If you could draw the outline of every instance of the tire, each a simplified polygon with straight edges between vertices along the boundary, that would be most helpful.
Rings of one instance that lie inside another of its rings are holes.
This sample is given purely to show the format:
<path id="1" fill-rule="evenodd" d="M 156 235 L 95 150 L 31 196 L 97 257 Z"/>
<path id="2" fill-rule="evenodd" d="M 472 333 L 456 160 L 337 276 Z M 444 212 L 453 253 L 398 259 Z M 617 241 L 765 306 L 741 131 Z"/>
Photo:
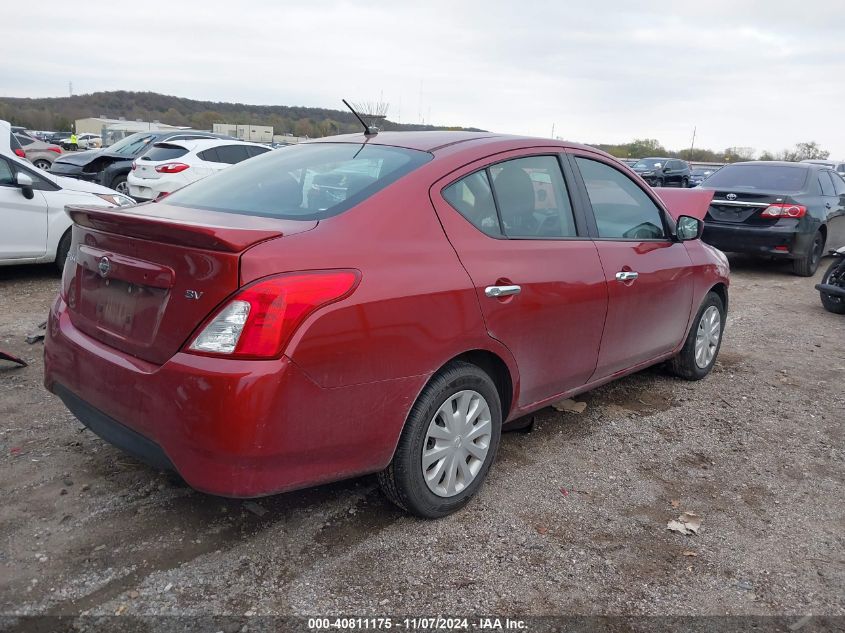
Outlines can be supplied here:
<path id="1" fill-rule="evenodd" d="M 807 277 L 813 276 L 816 272 L 819 266 L 824 249 L 825 239 L 821 231 L 817 231 L 809 248 L 807 253 L 799 258 L 793 260 L 793 273 L 798 276 Z"/>
<path id="2" fill-rule="evenodd" d="M 830 284 L 845 288 L 845 264 L 841 259 L 837 258 L 827 269 L 822 278 L 821 284 Z M 821 302 L 825 310 L 837 314 L 845 314 L 845 299 L 823 293 L 820 293 Z M 838 274 L 834 275 L 834 271 L 841 266 L 843 270 L 837 271 Z"/>
<path id="3" fill-rule="evenodd" d="M 689 188 L 689 179 L 685 177 L 683 177 L 680 184 L 681 188 Z"/>
<path id="4" fill-rule="evenodd" d="M 655 179 L 653 187 L 663 187 L 664 185 L 664 180 L 661 178 L 657 179 Z"/>
<path id="5" fill-rule="evenodd" d="M 127 180 L 127 175 L 123 174 L 116 177 L 112 180 L 111 184 L 111 188 L 116 191 L 124 195 L 129 196 L 129 190 Z"/>
<path id="6" fill-rule="evenodd" d="M 711 291 L 706 296 L 701 305 L 681 351 L 666 364 L 671 374 L 691 381 L 700 380 L 709 374 L 715 364 L 722 343 L 725 323 L 725 310 L 723 301 L 717 293 Z M 707 330 L 708 324 L 713 324 L 711 318 L 713 314 L 712 308 L 715 308 L 719 318 L 718 329 L 718 339 L 713 346 L 713 338 L 707 339 Z M 702 343 L 709 346 L 712 354 L 705 354 L 710 357 L 697 359 L 697 343 L 700 332 L 705 337 Z"/>
<path id="7" fill-rule="evenodd" d="M 71 231 L 67 230 L 61 239 L 58 245 L 55 263 L 60 273 L 63 272 L 66 260 L 69 252 L 71 241 Z"/>
<path id="8" fill-rule="evenodd" d="M 33 164 L 35 167 L 44 171 L 49 171 L 51 167 L 51 163 L 47 160 L 43 159 L 37 159 Z"/>
<path id="9" fill-rule="evenodd" d="M 466 505 L 482 484 L 495 457 L 501 436 L 502 416 L 500 398 L 494 383 L 488 374 L 475 365 L 460 361 L 455 361 L 436 374 L 425 387 L 409 413 L 392 461 L 377 477 L 386 498 L 401 508 L 419 517 L 431 519 L 443 517 L 456 511 Z M 450 409 L 456 401 L 460 410 L 463 398 L 470 398 L 468 409 L 472 411 L 474 405 L 481 408 L 470 429 L 464 429 L 465 433 L 457 436 L 450 431 L 441 409 Z M 444 443 L 440 450 L 446 456 L 438 460 L 432 460 L 427 471 L 423 469 L 423 450 L 437 450 L 439 441 Z M 474 456 L 484 450 L 486 442 L 486 450 L 482 460 Z M 438 426 L 434 432 L 440 436 L 436 440 L 428 434 Z M 453 472 L 451 490 L 446 476 Z M 466 447 L 473 443 L 475 450 L 472 455 Z M 484 428 L 490 432 L 478 435 Z M 473 433 L 478 434 L 473 439 L 468 436 Z M 429 482 L 425 476 L 426 472 L 430 473 Z"/>

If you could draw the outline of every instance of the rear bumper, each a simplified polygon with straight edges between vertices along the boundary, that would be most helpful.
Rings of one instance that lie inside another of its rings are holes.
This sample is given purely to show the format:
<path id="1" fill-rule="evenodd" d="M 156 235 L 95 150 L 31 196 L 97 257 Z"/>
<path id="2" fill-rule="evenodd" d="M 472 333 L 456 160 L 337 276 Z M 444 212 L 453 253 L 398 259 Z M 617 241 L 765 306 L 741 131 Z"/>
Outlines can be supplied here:
<path id="1" fill-rule="evenodd" d="M 265 361 L 232 360 L 178 353 L 162 365 L 154 365 L 120 352 L 82 333 L 73 326 L 63 301 L 57 297 L 49 317 L 45 347 L 45 387 L 58 395 L 83 423 L 107 441 L 159 468 L 176 470 L 187 483 L 198 490 L 226 497 L 255 497 L 308 486 L 381 470 L 389 463 L 408 410 L 428 376 L 421 376 L 329 389 L 321 388 L 287 358 Z"/>
<path id="2" fill-rule="evenodd" d="M 725 252 L 732 252 L 771 256 L 780 258 L 791 259 L 804 256 L 809 248 L 813 238 L 812 234 L 799 232 L 796 226 L 753 226 L 745 224 L 730 224 L 705 221 L 705 226 L 702 238 L 703 241 Z"/>

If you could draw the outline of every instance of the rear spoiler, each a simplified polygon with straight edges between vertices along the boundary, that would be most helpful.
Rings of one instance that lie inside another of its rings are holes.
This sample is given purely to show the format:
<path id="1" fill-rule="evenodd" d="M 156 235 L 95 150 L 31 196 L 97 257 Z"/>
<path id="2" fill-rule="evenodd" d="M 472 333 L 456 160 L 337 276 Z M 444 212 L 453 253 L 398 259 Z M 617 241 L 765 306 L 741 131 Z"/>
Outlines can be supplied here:
<path id="1" fill-rule="evenodd" d="M 169 207 L 165 204 L 158 203 L 139 207 L 110 208 L 77 206 L 66 206 L 65 210 L 76 225 L 92 229 L 131 237 L 216 251 L 239 252 L 257 243 L 283 236 L 286 228 L 294 229 L 287 221 L 261 217 Z M 310 227 L 302 227 L 303 222 L 297 221 L 296 233 L 317 226 L 317 221 L 312 221 Z M 163 217 L 169 209 L 173 210 L 173 217 Z"/>
<path id="2" fill-rule="evenodd" d="M 658 195 L 676 222 L 681 215 L 691 216 L 700 220 L 704 219 L 714 195 L 714 191 L 702 189 L 664 188 L 655 188 L 654 192 Z"/>

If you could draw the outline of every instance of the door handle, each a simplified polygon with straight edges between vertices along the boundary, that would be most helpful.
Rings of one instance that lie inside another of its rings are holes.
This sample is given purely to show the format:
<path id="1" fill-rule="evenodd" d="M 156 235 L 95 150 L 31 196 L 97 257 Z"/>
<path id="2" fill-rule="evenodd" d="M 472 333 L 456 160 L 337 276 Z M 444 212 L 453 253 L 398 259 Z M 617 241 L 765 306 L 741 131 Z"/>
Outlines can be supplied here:
<path id="1" fill-rule="evenodd" d="M 632 281 L 636 280 L 639 275 L 637 272 L 629 271 L 620 271 L 622 272 L 617 272 L 615 276 L 617 281 L 623 282 Z"/>
<path id="2" fill-rule="evenodd" d="M 485 295 L 491 298 L 495 298 L 512 295 L 518 295 L 521 291 L 521 287 L 518 285 L 503 285 L 501 286 L 489 286 L 485 288 Z"/>
<path id="3" fill-rule="evenodd" d="M 831 207 L 831 203 L 827 202 L 826 204 L 825 202 L 825 207 L 828 209 L 832 208 Z"/>

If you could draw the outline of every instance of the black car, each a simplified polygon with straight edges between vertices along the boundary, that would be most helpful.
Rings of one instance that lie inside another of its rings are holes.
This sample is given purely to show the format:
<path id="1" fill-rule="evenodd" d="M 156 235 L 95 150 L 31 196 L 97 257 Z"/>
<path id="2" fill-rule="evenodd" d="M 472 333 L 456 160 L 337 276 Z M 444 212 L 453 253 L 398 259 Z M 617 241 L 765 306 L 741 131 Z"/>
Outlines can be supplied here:
<path id="1" fill-rule="evenodd" d="M 698 168 L 691 169 L 689 182 L 689 186 L 693 187 L 701 185 L 708 177 L 717 171 L 720 167 L 696 167 Z"/>
<path id="2" fill-rule="evenodd" d="M 58 175 L 93 181 L 122 193 L 128 196 L 127 176 L 131 169 L 132 161 L 144 153 L 156 142 L 214 138 L 229 139 L 229 136 L 189 130 L 178 130 L 176 131 L 162 131 L 142 132 L 131 135 L 106 148 L 65 154 L 53 162 L 50 173 Z"/>
<path id="3" fill-rule="evenodd" d="M 690 182 L 690 166 L 684 161 L 679 159 L 655 157 L 639 159 L 631 168 L 644 179 L 650 185 L 654 187 L 661 187 L 674 185 L 680 187 L 688 187 Z"/>
<path id="4" fill-rule="evenodd" d="M 770 161 L 757 161 L 728 164 L 708 178 L 701 188 L 714 191 L 714 197 L 705 218 L 704 241 L 724 251 L 756 254 L 792 260 L 794 274 L 811 277 L 816 271 L 826 246 L 835 249 L 845 245 L 845 181 L 835 172 L 826 166 L 813 164 Z"/>

